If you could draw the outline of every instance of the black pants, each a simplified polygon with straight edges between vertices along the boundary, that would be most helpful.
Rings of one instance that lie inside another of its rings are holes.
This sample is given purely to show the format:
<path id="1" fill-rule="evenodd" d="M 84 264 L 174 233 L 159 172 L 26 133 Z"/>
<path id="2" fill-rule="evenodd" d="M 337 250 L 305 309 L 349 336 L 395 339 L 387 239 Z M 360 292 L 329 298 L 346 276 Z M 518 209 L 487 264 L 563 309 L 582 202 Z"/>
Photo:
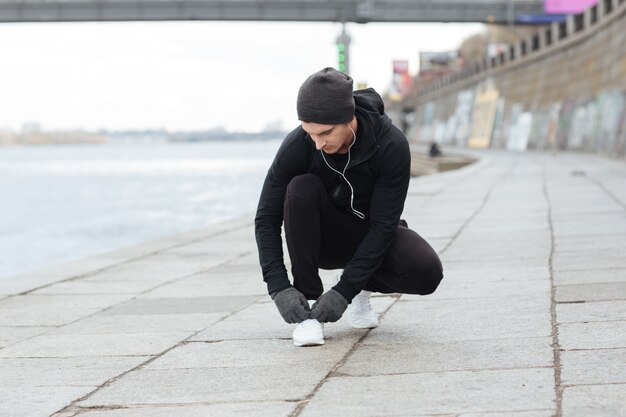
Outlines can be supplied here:
<path id="1" fill-rule="evenodd" d="M 345 267 L 366 235 L 368 227 L 367 222 L 348 212 L 338 209 L 332 202 L 321 179 L 313 174 L 305 174 L 294 178 L 288 186 L 284 204 L 284 219 L 286 239 L 292 266 L 292 272 L 294 279 L 294 287 L 304 294 L 307 299 L 316 299 L 324 292 L 318 269 L 339 269 Z M 434 292 L 443 277 L 441 261 L 431 246 L 414 231 L 399 225 L 393 242 L 384 259 L 381 266 L 367 282 L 365 289 L 374 292 L 387 293 L 430 294 Z"/>

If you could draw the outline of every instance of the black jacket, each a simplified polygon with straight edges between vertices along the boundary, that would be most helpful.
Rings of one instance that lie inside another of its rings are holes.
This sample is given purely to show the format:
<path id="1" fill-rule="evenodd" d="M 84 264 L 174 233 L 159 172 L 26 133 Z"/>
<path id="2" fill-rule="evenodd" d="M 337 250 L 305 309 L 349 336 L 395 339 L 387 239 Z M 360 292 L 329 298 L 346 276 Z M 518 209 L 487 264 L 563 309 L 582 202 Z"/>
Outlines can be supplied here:
<path id="1" fill-rule="evenodd" d="M 354 209 L 363 213 L 368 224 L 368 232 L 349 263 L 345 266 L 341 281 L 334 288 L 349 300 L 359 293 L 368 280 L 379 267 L 394 237 L 405 202 L 410 176 L 410 152 L 407 140 L 400 130 L 393 126 L 390 118 L 385 114 L 382 99 L 372 88 L 354 92 L 356 108 L 355 112 L 358 122 L 357 139 L 351 150 L 351 160 L 345 174 L 354 189 Z M 313 142 L 302 128 L 298 127 L 288 134 L 281 145 L 265 179 L 255 219 L 255 233 L 263 275 L 270 294 L 286 288 L 291 285 L 284 265 L 281 235 L 281 227 L 283 220 L 283 206 L 287 186 L 294 176 L 310 173 L 319 176 L 325 184 L 335 205 L 350 211 L 350 191 L 344 180 L 327 166 Z"/>

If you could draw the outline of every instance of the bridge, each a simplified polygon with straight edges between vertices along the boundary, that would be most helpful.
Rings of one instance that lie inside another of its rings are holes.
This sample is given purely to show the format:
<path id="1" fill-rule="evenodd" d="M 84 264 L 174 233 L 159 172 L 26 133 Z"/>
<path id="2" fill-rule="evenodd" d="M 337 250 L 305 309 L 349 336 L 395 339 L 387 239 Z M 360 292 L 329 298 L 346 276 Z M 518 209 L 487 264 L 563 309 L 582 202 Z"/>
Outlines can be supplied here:
<path id="1" fill-rule="evenodd" d="M 201 0 L 58 0 L 0 0 L 0 22 L 69 22 L 92 21 L 190 21 L 198 20 L 225 21 L 321 21 L 366 23 L 371 22 L 487 22 L 500 23 L 513 22 L 518 15 L 543 15 L 543 0 L 537 0 L 386 0 L 235 0 L 231 1 Z"/>

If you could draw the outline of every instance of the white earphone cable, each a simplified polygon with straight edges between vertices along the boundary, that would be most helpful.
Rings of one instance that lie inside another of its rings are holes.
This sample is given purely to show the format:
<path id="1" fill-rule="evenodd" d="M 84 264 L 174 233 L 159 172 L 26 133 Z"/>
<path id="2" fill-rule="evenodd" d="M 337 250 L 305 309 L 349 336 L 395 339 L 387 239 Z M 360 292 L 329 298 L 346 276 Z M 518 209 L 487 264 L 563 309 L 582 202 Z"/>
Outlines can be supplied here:
<path id="1" fill-rule="evenodd" d="M 346 170 L 350 162 L 351 158 L 351 148 L 356 141 L 356 135 L 353 129 L 348 125 L 348 129 L 349 128 L 353 134 L 353 141 L 350 145 L 348 149 L 348 158 L 347 162 L 345 166 L 341 172 L 330 165 L 327 161 L 324 154 L 323 150 L 320 150 L 320 152 L 324 161 L 331 170 L 337 173 L 342 176 L 342 177 L 346 182 L 349 186 L 351 191 L 350 204 L 352 212 L 358 217 L 365 220 L 365 215 L 359 211 L 355 209 L 353 204 L 354 196 L 354 190 L 352 184 L 348 180 L 345 175 Z"/>

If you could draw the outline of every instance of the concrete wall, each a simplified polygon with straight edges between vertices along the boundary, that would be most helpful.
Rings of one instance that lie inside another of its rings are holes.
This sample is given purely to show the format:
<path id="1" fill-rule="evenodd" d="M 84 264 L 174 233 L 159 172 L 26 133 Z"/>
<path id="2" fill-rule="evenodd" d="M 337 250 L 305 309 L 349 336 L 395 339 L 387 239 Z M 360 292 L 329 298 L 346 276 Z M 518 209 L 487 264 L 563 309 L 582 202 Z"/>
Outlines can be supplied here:
<path id="1" fill-rule="evenodd" d="M 541 149 L 572 149 L 603 152 L 623 157 L 626 152 L 626 0 L 600 0 L 599 4 L 579 15 L 569 17 L 565 23 L 552 25 L 538 35 L 512 46 L 507 53 L 456 74 L 444 78 L 420 91 L 414 100 L 403 104 L 415 109 L 414 121 L 408 133 L 409 138 L 417 142 L 429 142 L 435 140 L 441 143 L 479 148 L 492 147 L 508 148 L 512 150 Z"/>

